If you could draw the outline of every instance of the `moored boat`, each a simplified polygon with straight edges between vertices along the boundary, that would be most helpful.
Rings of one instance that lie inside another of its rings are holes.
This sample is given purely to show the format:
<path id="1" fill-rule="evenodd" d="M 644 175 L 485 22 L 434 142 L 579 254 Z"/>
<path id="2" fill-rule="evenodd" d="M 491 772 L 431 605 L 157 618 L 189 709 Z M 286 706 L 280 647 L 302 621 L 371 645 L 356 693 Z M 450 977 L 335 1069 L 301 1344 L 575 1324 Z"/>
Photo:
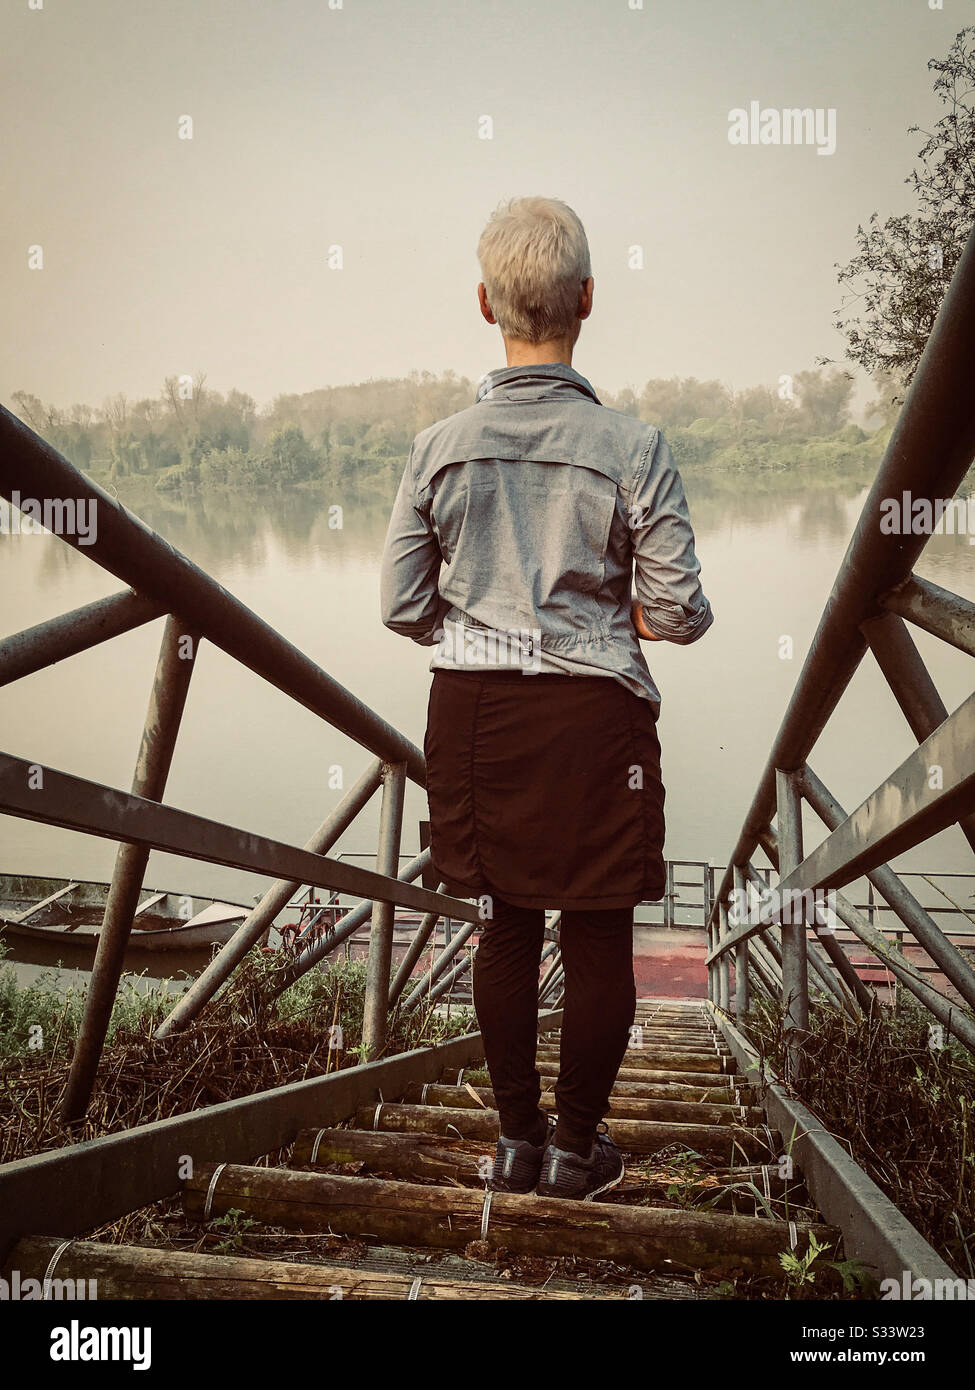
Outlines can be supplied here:
<path id="1" fill-rule="evenodd" d="M 60 960 L 64 965 L 87 967 L 93 961 L 110 887 L 109 883 L 0 873 L 0 939 L 8 945 L 13 959 L 35 959 L 39 950 L 45 961 Z M 185 958 L 187 952 L 205 961 L 212 947 L 227 942 L 250 910 L 250 906 L 197 895 L 163 890 L 144 889 L 136 910 L 125 964 L 138 964 L 138 958 L 168 952 Z"/>

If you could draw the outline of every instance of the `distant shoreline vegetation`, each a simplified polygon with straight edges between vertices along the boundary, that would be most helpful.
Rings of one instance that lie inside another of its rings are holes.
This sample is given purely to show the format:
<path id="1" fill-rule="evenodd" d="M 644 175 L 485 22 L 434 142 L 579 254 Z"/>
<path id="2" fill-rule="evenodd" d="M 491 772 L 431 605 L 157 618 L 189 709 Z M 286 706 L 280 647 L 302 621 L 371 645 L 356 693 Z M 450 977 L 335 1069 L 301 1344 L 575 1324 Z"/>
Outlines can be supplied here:
<path id="1" fill-rule="evenodd" d="M 477 383 L 448 371 L 438 376 L 428 372 L 279 396 L 262 410 L 251 397 L 234 389 L 224 395 L 207 387 L 204 376 L 167 379 L 159 397 L 131 401 L 117 394 L 98 409 L 83 404 L 60 410 L 21 390 L 13 394 L 13 406 L 22 419 L 75 465 L 101 483 L 140 482 L 165 495 L 217 488 L 289 488 L 327 479 L 386 495 L 398 482 L 414 436 L 428 425 L 473 403 Z M 813 370 L 781 378 L 779 388 L 758 386 L 735 393 L 721 383 L 690 378 L 653 379 L 639 390 L 597 391 L 603 404 L 662 428 L 681 470 L 692 472 L 766 470 L 795 472 L 810 466 L 848 476 L 871 473 L 883 452 L 898 408 L 879 380 L 880 398 L 866 415 L 871 433 L 850 421 L 851 378 L 844 370 Z"/>

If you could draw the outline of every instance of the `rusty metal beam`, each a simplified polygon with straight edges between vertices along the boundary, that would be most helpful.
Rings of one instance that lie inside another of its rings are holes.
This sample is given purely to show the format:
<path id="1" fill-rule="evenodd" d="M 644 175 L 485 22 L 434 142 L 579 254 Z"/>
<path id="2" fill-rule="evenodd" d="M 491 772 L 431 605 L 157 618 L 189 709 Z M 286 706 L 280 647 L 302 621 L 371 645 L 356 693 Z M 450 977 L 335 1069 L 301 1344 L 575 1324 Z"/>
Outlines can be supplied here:
<path id="1" fill-rule="evenodd" d="M 364 1004 L 362 1043 L 367 1058 L 379 1054 L 385 1045 L 387 1024 L 395 906 L 391 903 L 377 899 L 373 902 Z M 376 860 L 376 870 L 387 878 L 395 877 L 398 868 L 406 777 L 405 763 L 384 766 L 382 800 L 380 814 Z"/>
<path id="2" fill-rule="evenodd" d="M 785 1041 L 785 1072 L 787 1080 L 794 1081 L 800 1079 L 805 1069 L 803 1045 L 808 1029 L 809 996 L 804 911 L 800 906 L 798 923 L 793 920 L 795 914 L 790 911 L 788 923 L 783 913 L 780 930 L 781 940 L 781 959 Z M 777 812 L 777 838 L 781 889 L 782 882 L 802 861 L 802 804 L 800 791 L 793 773 L 776 770 Z"/>
<path id="3" fill-rule="evenodd" d="M 874 1004 L 875 997 L 869 987 L 861 979 L 833 932 L 814 924 L 815 941 L 807 937 L 808 961 L 840 1007 L 855 1017 L 860 1009 L 869 1014 Z M 778 841 L 771 829 L 760 840 L 761 847 L 775 869 L 779 871 Z M 820 957 L 820 949 L 825 953 L 825 960 Z M 835 968 L 836 976 L 830 968 L 830 963 Z M 804 780 L 800 786 L 805 794 Z"/>
<path id="4" fill-rule="evenodd" d="M 864 635 L 918 743 L 929 737 L 948 717 L 948 712 L 903 619 L 889 613 L 863 624 Z M 958 823 L 970 845 L 975 849 L 975 816 L 966 816 Z"/>
<path id="5" fill-rule="evenodd" d="M 400 964 L 389 991 L 390 1008 L 395 1005 L 411 977 L 414 969 L 430 937 L 436 929 L 439 917 L 436 913 L 426 913 L 420 922 L 405 955 Z M 437 886 L 437 891 L 443 891 L 446 885 L 440 881 Z"/>
<path id="6" fill-rule="evenodd" d="M 882 603 L 886 611 L 899 616 L 969 655 L 975 656 L 975 604 L 925 579 L 912 575 L 904 584 L 883 597 Z"/>
<path id="7" fill-rule="evenodd" d="M 841 887 L 936 834 L 975 808 L 975 697 L 974 693 L 805 860 L 783 877 L 779 890 Z"/>
<path id="8" fill-rule="evenodd" d="M 150 854 L 147 846 L 122 843 L 118 851 L 87 991 L 83 1015 L 59 1109 L 60 1118 L 67 1124 L 82 1119 L 87 1111 L 124 964 L 124 960 Z M 133 796 L 152 801 L 162 801 L 199 646 L 198 635 L 172 616 L 166 622 L 132 785 Z"/>
<path id="9" fill-rule="evenodd" d="M 162 603 L 144 598 L 130 589 L 84 606 L 12 635 L 0 641 L 0 686 L 6 685 L 155 620 L 167 611 Z"/>
<path id="10" fill-rule="evenodd" d="M 0 752 L 0 812 L 195 859 L 353 894 L 470 921 L 478 918 L 478 906 L 324 856 L 157 803 L 7 754 Z"/>

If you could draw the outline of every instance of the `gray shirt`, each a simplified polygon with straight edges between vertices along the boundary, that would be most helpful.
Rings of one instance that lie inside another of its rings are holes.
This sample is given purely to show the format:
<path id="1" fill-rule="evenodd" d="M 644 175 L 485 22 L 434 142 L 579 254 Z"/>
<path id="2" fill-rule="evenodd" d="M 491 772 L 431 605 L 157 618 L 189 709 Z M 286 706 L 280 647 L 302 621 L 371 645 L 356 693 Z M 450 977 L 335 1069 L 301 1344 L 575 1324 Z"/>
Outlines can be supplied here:
<path id="1" fill-rule="evenodd" d="M 393 508 L 381 567 L 381 606 L 384 625 L 424 645 L 439 645 L 429 669 L 520 666 L 526 673 L 552 671 L 612 677 L 659 708 L 659 696 L 630 616 L 633 587 L 648 627 L 659 637 L 682 645 L 698 640 L 714 620 L 703 591 L 683 487 L 667 442 L 657 428 L 601 405 L 590 383 L 569 365 L 553 363 L 496 369 L 483 378 L 474 404 L 416 435 Z"/>

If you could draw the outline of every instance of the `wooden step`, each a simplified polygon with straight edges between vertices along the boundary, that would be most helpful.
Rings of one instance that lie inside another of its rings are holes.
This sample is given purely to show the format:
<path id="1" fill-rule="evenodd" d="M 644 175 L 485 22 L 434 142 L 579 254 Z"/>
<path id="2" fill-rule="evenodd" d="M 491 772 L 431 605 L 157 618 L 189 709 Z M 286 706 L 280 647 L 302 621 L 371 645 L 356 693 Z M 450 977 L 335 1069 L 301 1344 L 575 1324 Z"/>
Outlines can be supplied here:
<path id="1" fill-rule="evenodd" d="M 58 1258 L 55 1279 L 95 1281 L 99 1300 L 363 1300 L 497 1300 L 554 1301 L 627 1297 L 626 1289 L 579 1292 L 553 1290 L 507 1281 L 482 1279 L 462 1281 L 429 1268 L 419 1276 L 357 1269 L 337 1264 L 300 1263 L 250 1256 L 218 1255 L 75 1240 Z M 28 1277 L 42 1282 L 48 1265 L 63 1242 L 59 1239 L 32 1237 L 17 1243 L 8 1267 L 20 1271 L 21 1288 Z"/>
<path id="2" fill-rule="evenodd" d="M 483 1189 L 492 1167 L 493 1157 L 481 1142 L 422 1132 L 400 1133 L 328 1128 L 303 1130 L 296 1138 L 292 1159 L 293 1167 L 326 1169 L 337 1166 L 356 1165 L 365 1173 L 391 1176 L 399 1179 L 444 1182 Z M 614 1202 L 647 1200 L 715 1203 L 715 1209 L 763 1212 L 765 1201 L 774 1207 L 787 1198 L 791 1209 L 808 1206 L 808 1196 L 802 1182 L 780 1178 L 777 1167 L 753 1165 L 739 1167 L 683 1170 L 650 1161 L 628 1163 L 625 1179 L 606 1199 Z"/>
<path id="3" fill-rule="evenodd" d="M 724 1058 L 714 1052 L 710 1055 L 705 1052 L 664 1052 L 645 1048 L 640 1052 L 628 1052 L 619 1072 L 635 1070 L 639 1072 L 689 1072 L 697 1076 L 727 1076 L 737 1071 L 732 1058 Z M 558 1048 L 544 1048 L 535 1054 L 538 1063 L 546 1062 L 558 1065 L 559 1055 Z"/>
<path id="4" fill-rule="evenodd" d="M 622 1081 L 644 1085 L 702 1087 L 713 1088 L 730 1093 L 734 1087 L 746 1085 L 745 1079 L 736 1073 L 698 1073 L 631 1067 L 624 1065 L 617 1074 L 617 1084 Z M 536 1062 L 538 1072 L 542 1079 L 559 1077 L 559 1063 L 557 1057 L 550 1060 L 542 1059 Z M 468 1067 L 460 1071 L 444 1070 L 441 1079 L 444 1084 L 464 1084 L 471 1071 L 478 1071 L 482 1068 Z"/>
<path id="5" fill-rule="evenodd" d="M 763 1127 L 750 1128 L 731 1124 L 703 1124 L 614 1119 L 609 1126 L 611 1137 L 623 1152 L 652 1153 L 673 1145 L 726 1159 L 761 1160 L 777 1157 L 782 1151 L 781 1136 Z M 381 1103 L 375 1107 L 362 1107 L 355 1116 L 356 1128 L 376 1131 L 454 1133 L 457 1137 L 496 1142 L 499 1132 L 498 1113 L 494 1110 Z"/>
<path id="6" fill-rule="evenodd" d="M 668 1120 L 707 1124 L 742 1124 L 754 1126 L 763 1123 L 763 1112 L 756 1107 L 707 1105 L 696 1101 L 619 1096 L 613 1093 L 608 1116 L 631 1119 Z M 495 1109 L 493 1089 L 481 1087 L 457 1087 L 418 1083 L 407 1088 L 403 1098 L 406 1104 L 457 1107 Z M 552 1110 L 556 1107 L 554 1092 L 546 1091 L 541 1094 L 540 1104 L 543 1109 Z"/>
<path id="7" fill-rule="evenodd" d="M 700 1072 L 691 1072 L 625 1065 L 617 1072 L 617 1080 L 663 1085 L 672 1084 L 729 1088 L 744 1079 L 734 1073 Z M 557 1060 L 548 1061 L 542 1058 L 536 1065 L 541 1077 L 557 1077 L 559 1069 Z"/>
<path id="8" fill-rule="evenodd" d="M 811 1233 L 831 1248 L 839 1246 L 838 1232 L 824 1225 L 772 1221 L 756 1217 L 686 1211 L 472 1191 L 459 1188 L 235 1165 L 199 1165 L 183 1191 L 184 1210 L 192 1220 L 210 1219 L 234 1209 L 264 1224 L 460 1250 L 475 1242 L 486 1249 L 544 1257 L 573 1256 L 584 1259 L 607 1259 L 645 1271 L 676 1261 L 701 1269 L 736 1268 L 761 1274 L 781 1274 L 780 1254 L 794 1247 L 806 1251 Z"/>

